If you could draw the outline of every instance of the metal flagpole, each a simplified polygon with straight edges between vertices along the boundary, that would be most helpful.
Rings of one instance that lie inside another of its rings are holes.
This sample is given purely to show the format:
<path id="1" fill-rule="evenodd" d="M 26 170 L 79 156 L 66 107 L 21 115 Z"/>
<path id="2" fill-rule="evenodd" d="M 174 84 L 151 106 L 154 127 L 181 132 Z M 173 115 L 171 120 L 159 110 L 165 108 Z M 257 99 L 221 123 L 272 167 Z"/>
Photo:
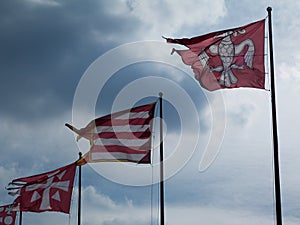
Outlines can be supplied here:
<path id="1" fill-rule="evenodd" d="M 162 112 L 162 99 L 163 93 L 161 92 L 159 93 L 160 107 L 160 221 L 161 221 L 160 225 L 164 225 L 164 177 L 163 156 L 163 122 L 162 117 L 163 119 Z"/>
<path id="2" fill-rule="evenodd" d="M 19 225 L 22 225 L 22 211 L 19 211 Z"/>
<path id="3" fill-rule="evenodd" d="M 281 201 L 280 184 L 280 175 L 279 164 L 278 143 L 277 125 L 276 114 L 276 105 L 275 90 L 275 86 L 274 65 L 273 53 L 272 28 L 272 22 L 271 13 L 272 9 L 273 8 L 269 7 L 267 8 L 268 14 L 269 38 L 270 69 L 271 85 L 271 92 L 272 114 L 273 133 L 274 161 L 274 172 L 275 180 L 274 178 L 275 185 L 276 211 L 276 215 L 277 225 L 282 225 Z"/>
<path id="4" fill-rule="evenodd" d="M 79 165 L 79 172 L 78 187 L 78 225 L 82 224 L 81 223 L 81 165 Z M 80 153 L 79 151 L 79 160 L 81 159 L 82 155 L 81 151 Z"/>

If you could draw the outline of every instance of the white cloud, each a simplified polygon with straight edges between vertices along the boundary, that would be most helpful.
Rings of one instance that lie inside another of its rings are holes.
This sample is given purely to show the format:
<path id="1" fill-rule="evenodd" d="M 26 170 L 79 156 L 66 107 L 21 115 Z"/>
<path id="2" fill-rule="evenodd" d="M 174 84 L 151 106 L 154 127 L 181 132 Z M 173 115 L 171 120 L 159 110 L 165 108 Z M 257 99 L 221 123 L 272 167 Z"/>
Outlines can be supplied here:
<path id="1" fill-rule="evenodd" d="M 289 56 L 287 61 L 284 61 L 278 64 L 278 71 L 276 71 L 276 77 L 278 77 L 277 81 L 278 85 L 282 86 L 282 85 L 286 86 L 287 89 L 288 87 L 290 92 L 292 90 L 297 92 L 299 92 L 300 86 L 300 75 L 299 77 L 300 71 L 300 54 L 292 55 L 293 55 Z"/>
<path id="2" fill-rule="evenodd" d="M 202 1 L 200 6 L 200 2 L 196 0 L 190 1 L 182 1 L 178 0 L 174 2 L 170 0 L 166 6 L 171 14 L 174 24 L 178 24 L 180 28 L 187 25 L 190 26 L 194 26 L 199 25 L 203 23 L 213 24 L 217 23 L 219 19 L 223 17 L 226 13 L 225 2 L 224 0 L 218 0 L 213 2 L 209 0 Z"/>
<path id="3" fill-rule="evenodd" d="M 122 224 L 148 224 L 147 221 L 149 218 L 149 208 L 146 206 L 140 206 L 134 205 L 132 200 L 128 199 L 125 199 L 126 201 L 122 203 L 118 202 L 114 202 L 110 197 L 101 193 L 97 192 L 95 187 L 91 186 L 88 186 L 83 189 L 82 194 L 82 223 L 89 225 L 99 225 Z M 76 206 L 72 209 L 76 212 Z M 101 189 L 100 186 L 97 190 Z"/>
<path id="4" fill-rule="evenodd" d="M 29 2 L 37 5 L 52 6 L 50 7 L 56 6 L 60 6 L 61 4 L 55 0 L 26 0 Z"/>
<path id="5" fill-rule="evenodd" d="M 123 0 L 106 5 L 107 11 L 110 15 L 116 15 L 120 16 L 124 15 L 127 20 L 129 18 L 136 22 L 135 26 L 136 26 L 134 38 L 131 33 L 127 35 L 131 36 L 131 40 L 143 40 L 160 39 L 162 35 L 174 35 L 180 30 L 187 30 L 192 28 L 216 24 L 226 13 L 225 3 L 224 0 L 213 1 L 205 0 L 200 2 L 196 0 L 191 1 L 169 0 L 162 1 L 158 0 L 149 1 L 145 0 L 140 1 L 134 0 Z M 115 38 L 110 35 L 110 39 L 112 40 Z M 124 35 L 123 39 L 127 39 Z"/>
<path id="6" fill-rule="evenodd" d="M 84 202 L 86 207 L 90 207 L 92 208 L 94 207 L 99 209 L 99 208 L 106 211 L 107 210 L 114 210 L 118 208 L 117 204 L 112 201 L 107 195 L 99 194 L 97 192 L 94 186 L 88 186 L 84 188 L 83 193 L 83 202 Z"/>
<path id="7" fill-rule="evenodd" d="M 260 224 L 269 225 L 273 225 L 275 221 L 274 215 L 253 214 L 252 212 L 248 211 L 230 209 L 226 209 L 210 207 L 197 207 L 193 206 L 191 207 L 172 207 L 167 210 L 167 223 L 175 225 L 186 224 L 198 224 L 200 220 L 202 224 L 208 224 L 231 225 L 241 225 L 239 224 L 248 225 L 253 225 Z M 285 220 L 283 224 L 291 225 L 295 225 L 299 223 L 299 220 Z"/>
<path id="8" fill-rule="evenodd" d="M 215 24 L 221 17 L 225 15 L 226 11 L 223 0 L 213 1 L 205 0 L 200 3 L 196 0 L 188 1 L 182 1 L 178 0 L 174 1 L 169 0 L 165 1 L 156 0 L 154 1 L 128 1 L 131 8 L 133 14 L 146 24 L 150 28 L 154 25 L 159 27 L 163 30 L 178 30 L 185 26 L 193 27 L 202 23 Z M 167 23 L 163 22 L 167 21 Z"/>
<path id="9" fill-rule="evenodd" d="M 140 205 L 134 204 L 134 201 L 129 199 L 122 203 L 113 201 L 107 196 L 98 191 L 102 187 L 96 188 L 92 186 L 88 186 L 83 189 L 82 204 L 82 223 L 88 225 L 93 225 L 132 224 L 136 225 L 141 224 L 149 224 L 158 221 L 159 216 L 159 212 L 157 208 L 156 202 L 148 205 Z M 270 225 L 274 224 L 275 218 L 273 212 L 255 211 L 243 210 L 232 207 L 223 208 L 212 205 L 204 206 L 201 204 L 198 206 L 194 204 L 188 204 L 174 205 L 167 203 L 165 205 L 165 219 L 168 224 L 180 225 L 184 223 L 196 224 L 200 221 L 206 224 L 235 225 L 243 224 L 247 225 L 262 224 Z M 288 225 L 296 225 L 300 220 L 292 217 L 290 218 L 285 218 L 284 222 Z M 76 214 L 77 206 L 76 199 L 73 205 L 71 220 L 76 221 L 77 216 Z"/>

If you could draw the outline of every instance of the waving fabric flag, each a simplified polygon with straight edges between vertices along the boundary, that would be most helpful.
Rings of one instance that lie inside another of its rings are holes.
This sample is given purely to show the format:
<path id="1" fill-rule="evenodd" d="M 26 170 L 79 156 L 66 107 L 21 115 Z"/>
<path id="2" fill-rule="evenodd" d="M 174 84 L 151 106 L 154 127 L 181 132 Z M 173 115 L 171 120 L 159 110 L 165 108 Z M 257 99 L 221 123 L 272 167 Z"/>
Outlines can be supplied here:
<path id="1" fill-rule="evenodd" d="M 10 204 L 12 205 L 8 205 L 0 206 L 0 225 L 13 225 L 15 224 L 16 212 L 14 209 L 14 205 Z"/>
<path id="2" fill-rule="evenodd" d="M 191 38 L 175 39 L 165 38 L 169 44 L 170 43 L 180 44 L 189 48 L 185 50 L 179 50 L 173 49 L 172 54 L 175 52 L 180 55 L 184 63 L 192 68 L 196 78 L 202 87 L 210 91 L 225 88 L 229 88 L 248 87 L 264 89 L 265 80 L 264 57 L 264 34 L 265 20 L 261 20 L 241 27 L 210 33 L 205 35 Z"/>
<path id="3" fill-rule="evenodd" d="M 56 211 L 65 213 L 69 213 L 75 173 L 76 171 L 76 163 L 71 164 L 52 171 L 41 174 L 23 178 L 16 179 L 12 181 L 10 185 L 16 187 L 7 188 L 8 190 L 15 191 L 19 196 L 15 201 L 18 205 L 20 211 L 40 212 L 51 211 Z"/>
<path id="4" fill-rule="evenodd" d="M 118 161 L 144 163 L 151 163 L 151 159 L 150 155 L 152 135 L 152 120 L 154 116 L 154 112 L 156 103 L 153 103 L 141 106 L 114 113 L 91 121 L 86 127 L 79 130 L 68 124 L 65 125 L 71 129 L 79 135 L 79 138 L 83 137 L 89 140 L 91 144 L 90 151 L 86 154 L 82 157 L 84 158 L 77 163 L 82 164 L 92 162 L 102 162 L 104 161 L 109 162 Z"/>

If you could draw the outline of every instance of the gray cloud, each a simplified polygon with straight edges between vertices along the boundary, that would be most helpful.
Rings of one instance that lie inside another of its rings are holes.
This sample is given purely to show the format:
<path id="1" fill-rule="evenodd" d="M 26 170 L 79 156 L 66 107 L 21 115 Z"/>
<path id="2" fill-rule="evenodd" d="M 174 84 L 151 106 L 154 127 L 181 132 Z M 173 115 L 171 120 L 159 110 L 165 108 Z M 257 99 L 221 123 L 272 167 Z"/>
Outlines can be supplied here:
<path id="1" fill-rule="evenodd" d="M 104 9 L 108 7 L 104 2 L 98 2 L 96 6 L 94 1 L 86 1 L 83 7 L 80 1 L 64 2 L 57 6 L 42 5 L 31 2 L 21 1 L 12 1 L 8 2 L 1 2 L 1 19 L 0 26 L 2 33 L 0 40 L 1 51 L 0 55 L 1 69 L 1 90 L 2 94 L 0 98 L 2 104 L 6 104 L 1 113 L 5 112 L 11 116 L 24 117 L 30 120 L 58 114 L 69 108 L 77 82 L 90 63 L 99 55 L 114 45 L 116 40 L 110 41 L 108 37 L 124 33 L 135 29 L 130 25 L 135 23 L 128 17 L 112 15 Z"/>
<path id="2" fill-rule="evenodd" d="M 72 133 L 62 125 L 66 122 L 70 122 L 72 117 L 72 100 L 79 80 L 86 69 L 97 57 L 114 47 L 128 42 L 151 39 L 161 40 L 160 35 L 192 36 L 248 23 L 266 16 L 267 1 L 246 1 L 239 3 L 228 1 L 212 1 L 194 2 L 151 1 L 147 2 L 131 1 L 83 1 L 15 0 L 0 2 L 0 84 L 1 120 L 0 125 L 1 159 L 0 174 L 2 187 L 11 179 L 25 175 L 31 175 L 53 169 L 77 158 L 78 149 Z M 197 223 L 200 219 L 208 224 L 273 224 L 274 219 L 273 210 L 273 194 L 272 153 L 270 135 L 269 93 L 246 90 L 239 90 L 226 93 L 227 121 L 226 132 L 220 153 L 213 165 L 204 173 L 198 173 L 197 168 L 206 144 L 202 143 L 191 160 L 180 172 L 166 182 L 166 200 L 168 221 L 178 225 L 182 218 L 189 218 L 190 223 Z M 278 108 L 280 121 L 282 180 L 284 223 L 290 225 L 299 224 L 298 202 L 299 196 L 297 189 L 299 182 L 297 159 L 299 155 L 297 149 L 297 136 L 299 108 L 296 102 L 299 82 L 290 82 L 297 79 L 298 64 L 294 62 L 298 58 L 296 38 L 298 21 L 293 18 L 299 7 L 298 3 L 287 1 L 285 3 L 273 2 L 276 57 L 281 73 L 285 72 L 279 83 L 279 101 Z M 145 215 L 149 215 L 150 198 L 157 200 L 158 193 L 151 196 L 151 187 L 136 188 L 119 185 L 106 180 L 88 169 L 84 169 L 85 200 L 92 201 L 94 209 L 85 213 L 85 218 L 100 217 L 101 224 L 138 224 L 138 220 L 133 221 L 124 214 L 134 212 L 146 225 Z M 207 106 L 203 95 L 198 96 L 196 84 L 176 76 L 175 80 L 188 90 L 195 101 L 202 101 L 198 105 L 202 135 L 208 136 L 209 124 L 207 120 L 209 112 L 203 111 Z M 68 215 L 46 214 L 40 215 L 27 213 L 24 217 L 24 225 L 35 221 L 45 224 L 54 222 L 68 224 Z M 111 100 L 120 88 L 126 84 L 125 80 L 115 78 L 114 82 L 108 84 L 108 92 L 103 95 Z M 131 75 L 127 81 L 133 80 L 146 69 L 151 71 L 151 65 L 143 66 L 125 72 Z M 3 205 L 11 200 L 3 189 L 0 193 Z M 71 220 L 76 220 L 76 209 L 72 211 Z M 174 73 L 162 76 L 170 78 L 178 72 Z M 176 112 L 170 120 L 174 120 L 178 119 Z M 118 212 L 126 210 L 119 218 Z M 162 72 L 155 67 L 157 73 Z M 88 223 L 95 224 L 95 220 Z"/>

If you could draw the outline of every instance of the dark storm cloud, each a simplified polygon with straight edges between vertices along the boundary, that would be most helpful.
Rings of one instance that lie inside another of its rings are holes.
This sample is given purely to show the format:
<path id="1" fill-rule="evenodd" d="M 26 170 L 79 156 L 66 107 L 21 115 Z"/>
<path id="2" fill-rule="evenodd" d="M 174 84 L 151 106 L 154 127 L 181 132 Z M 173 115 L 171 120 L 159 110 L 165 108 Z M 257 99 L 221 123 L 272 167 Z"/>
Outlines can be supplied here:
<path id="1" fill-rule="evenodd" d="M 0 72 L 1 94 L 0 101 L 2 105 L 1 113 L 13 117 L 23 117 L 33 119 L 57 114 L 71 107 L 73 95 L 77 84 L 80 78 L 89 65 L 99 56 L 112 47 L 118 44 L 113 42 L 109 37 L 119 35 L 130 30 L 134 31 L 134 22 L 128 17 L 114 14 L 108 10 L 109 6 L 103 1 L 64 1 L 53 5 L 26 1 L 0 1 L 0 28 L 1 32 L 0 39 Z"/>

